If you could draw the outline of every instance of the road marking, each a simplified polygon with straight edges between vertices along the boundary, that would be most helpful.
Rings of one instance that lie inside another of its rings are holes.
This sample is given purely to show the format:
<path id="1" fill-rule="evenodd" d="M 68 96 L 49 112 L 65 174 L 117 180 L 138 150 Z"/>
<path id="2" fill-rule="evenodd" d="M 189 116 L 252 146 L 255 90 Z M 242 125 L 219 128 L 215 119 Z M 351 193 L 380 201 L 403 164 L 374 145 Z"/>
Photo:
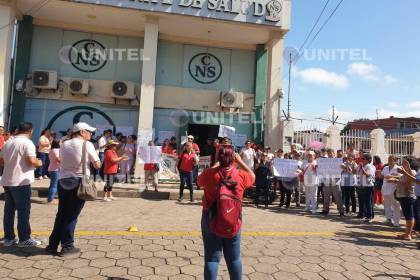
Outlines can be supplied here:
<path id="1" fill-rule="evenodd" d="M 259 231 L 249 231 L 241 233 L 243 236 L 260 237 L 333 237 L 338 236 L 351 237 L 355 237 L 359 236 L 368 238 L 369 237 L 391 237 L 396 236 L 397 233 L 393 232 L 378 231 L 376 232 L 350 232 L 346 233 L 326 232 L 281 232 Z M 77 236 L 150 236 L 154 236 L 191 237 L 201 237 L 201 231 L 141 231 L 137 232 L 121 231 L 78 231 L 74 234 Z M 51 231 L 38 231 L 31 234 L 37 236 L 49 236 Z"/>

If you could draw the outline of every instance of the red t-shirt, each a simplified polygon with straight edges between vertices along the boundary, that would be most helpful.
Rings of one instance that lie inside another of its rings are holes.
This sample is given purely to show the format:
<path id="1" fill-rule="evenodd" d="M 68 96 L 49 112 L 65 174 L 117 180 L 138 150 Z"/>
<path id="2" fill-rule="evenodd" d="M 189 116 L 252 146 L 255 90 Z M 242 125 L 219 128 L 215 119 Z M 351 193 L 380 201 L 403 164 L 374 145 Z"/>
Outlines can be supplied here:
<path id="1" fill-rule="evenodd" d="M 116 174 L 118 171 L 118 163 L 112 161 L 113 158 L 117 158 L 118 156 L 116 152 L 116 151 L 109 149 L 105 151 L 104 158 L 104 174 Z"/>
<path id="2" fill-rule="evenodd" d="M 179 169 L 186 172 L 192 172 L 194 167 L 194 161 L 196 154 L 194 153 L 189 154 L 187 153 L 182 153 L 179 157 L 181 161 L 181 163 Z"/>
<path id="3" fill-rule="evenodd" d="M 216 190 L 218 186 L 221 179 L 219 172 L 220 168 L 207 168 L 199 175 L 197 183 L 200 187 L 204 189 L 204 194 L 202 202 L 203 210 L 208 209 L 213 203 L 217 197 Z M 247 188 L 251 187 L 253 183 L 251 175 L 247 172 L 243 170 L 238 170 L 237 178 L 232 179 L 237 182 L 238 194 L 242 200 L 244 192 Z"/>
<path id="4" fill-rule="evenodd" d="M 144 166 L 144 170 L 147 171 L 154 171 L 156 170 L 155 165 L 154 163 L 145 163 Z"/>
<path id="5" fill-rule="evenodd" d="M 192 144 L 194 150 L 196 154 L 199 154 L 200 152 L 199 146 L 195 143 Z"/>
<path id="6" fill-rule="evenodd" d="M 5 140 L 3 135 L 0 135 L 0 150 L 2 150 L 4 145 Z"/>

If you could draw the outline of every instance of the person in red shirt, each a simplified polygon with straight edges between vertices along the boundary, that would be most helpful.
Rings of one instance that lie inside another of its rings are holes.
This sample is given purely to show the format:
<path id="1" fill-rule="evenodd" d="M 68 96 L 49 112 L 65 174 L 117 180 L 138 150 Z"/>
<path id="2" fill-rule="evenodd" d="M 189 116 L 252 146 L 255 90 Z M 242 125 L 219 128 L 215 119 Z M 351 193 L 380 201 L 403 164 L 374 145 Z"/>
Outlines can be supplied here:
<path id="1" fill-rule="evenodd" d="M 378 208 L 383 208 L 384 200 L 384 198 L 381 191 L 383 183 L 382 172 L 384 165 L 381 160 L 382 159 L 378 156 L 374 156 L 373 159 L 373 163 L 376 169 L 375 176 L 375 185 L 373 199 L 374 206 Z"/>
<path id="2" fill-rule="evenodd" d="M 104 154 L 104 178 L 105 182 L 104 189 L 104 201 L 111 201 L 115 199 L 112 194 L 112 189 L 114 181 L 118 171 L 118 163 L 125 160 L 128 160 L 128 157 L 124 155 L 119 157 L 116 152 L 117 146 L 119 143 L 113 140 L 109 140 L 107 144 L 106 150 Z"/>
<path id="3" fill-rule="evenodd" d="M 165 139 L 163 144 L 162 147 L 162 153 L 171 156 L 177 156 L 177 152 L 175 148 L 174 150 L 173 147 L 171 144 L 169 139 Z"/>
<path id="4" fill-rule="evenodd" d="M 183 193 L 186 182 L 190 192 L 190 201 L 192 202 L 194 201 L 193 196 L 193 172 L 195 167 L 198 163 L 198 157 L 194 150 L 191 142 L 188 142 L 184 145 L 183 152 L 180 154 L 177 166 L 179 171 L 180 177 L 180 184 L 179 201 L 181 202 L 183 199 Z"/>
<path id="5" fill-rule="evenodd" d="M 203 207 L 201 226 L 204 246 L 204 256 L 205 260 L 204 273 L 204 279 L 209 280 L 217 279 L 218 268 L 222 253 L 222 250 L 229 271 L 230 279 L 241 279 L 242 267 L 240 256 L 240 237 L 241 231 L 239 230 L 236 236 L 232 238 L 223 238 L 216 235 L 210 230 L 209 224 L 209 220 L 210 209 L 216 201 L 219 195 L 218 191 L 218 187 L 223 179 L 230 176 L 238 164 L 240 168 L 235 178 L 231 178 L 237 183 L 236 188 L 236 195 L 242 200 L 243 196 L 245 190 L 253 185 L 255 180 L 255 176 L 252 170 L 242 161 L 240 156 L 236 154 L 232 145 L 221 145 L 218 154 L 218 162 L 215 167 L 205 169 L 198 178 L 198 185 L 205 190 L 202 203 Z"/>
<path id="6" fill-rule="evenodd" d="M 155 190 L 155 192 L 158 192 L 158 168 L 157 164 L 153 163 L 146 163 L 144 164 L 145 178 L 145 191 L 148 191 L 148 187 L 151 182 Z M 148 144 L 148 146 L 154 146 L 154 142 L 153 141 L 149 141 Z"/>

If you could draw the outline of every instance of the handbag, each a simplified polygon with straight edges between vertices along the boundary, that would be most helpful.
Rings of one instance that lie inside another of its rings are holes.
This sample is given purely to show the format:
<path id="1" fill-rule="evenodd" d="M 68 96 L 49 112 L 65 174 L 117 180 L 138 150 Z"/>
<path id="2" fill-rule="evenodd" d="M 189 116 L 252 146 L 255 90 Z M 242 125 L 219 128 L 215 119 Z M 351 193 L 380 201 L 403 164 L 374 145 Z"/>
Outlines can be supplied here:
<path id="1" fill-rule="evenodd" d="M 95 182 L 91 178 L 86 175 L 86 170 L 87 166 L 86 161 L 86 149 L 87 141 L 84 141 L 82 148 L 82 175 L 83 175 L 78 188 L 77 195 L 80 199 L 87 201 L 92 201 L 96 199 L 97 197 L 97 189 L 95 185 Z"/>

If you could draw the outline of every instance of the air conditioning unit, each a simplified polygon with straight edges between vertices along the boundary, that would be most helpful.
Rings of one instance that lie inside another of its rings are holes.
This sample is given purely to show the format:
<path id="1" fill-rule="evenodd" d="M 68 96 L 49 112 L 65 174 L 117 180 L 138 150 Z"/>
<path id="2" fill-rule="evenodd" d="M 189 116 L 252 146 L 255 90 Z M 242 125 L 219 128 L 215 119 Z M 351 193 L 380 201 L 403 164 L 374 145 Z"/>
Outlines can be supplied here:
<path id="1" fill-rule="evenodd" d="M 234 108 L 243 108 L 244 102 L 244 96 L 242 92 L 221 92 L 220 99 L 220 105 L 221 107 Z"/>
<path id="2" fill-rule="evenodd" d="M 42 89 L 57 89 L 58 78 L 57 73 L 56 71 L 42 70 L 36 70 L 32 72 L 32 86 L 33 88 Z"/>
<path id="3" fill-rule="evenodd" d="M 116 81 L 112 83 L 111 93 L 112 97 L 119 99 L 134 99 L 136 98 L 135 93 L 135 87 L 133 82 L 121 81 Z"/>
<path id="4" fill-rule="evenodd" d="M 87 80 L 75 79 L 71 79 L 69 82 L 69 92 L 74 95 L 88 95 L 89 93 L 89 81 Z"/>

